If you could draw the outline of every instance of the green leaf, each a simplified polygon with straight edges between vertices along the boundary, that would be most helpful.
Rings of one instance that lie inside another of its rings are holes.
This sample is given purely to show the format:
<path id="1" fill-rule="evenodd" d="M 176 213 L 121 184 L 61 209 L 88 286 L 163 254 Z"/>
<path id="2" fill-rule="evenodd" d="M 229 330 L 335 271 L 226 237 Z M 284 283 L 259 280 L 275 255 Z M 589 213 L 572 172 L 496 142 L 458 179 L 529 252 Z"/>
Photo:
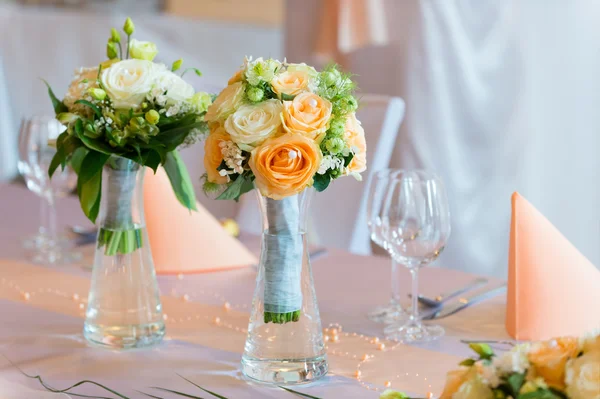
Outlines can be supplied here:
<path id="1" fill-rule="evenodd" d="M 100 110 L 97 106 L 90 102 L 86 100 L 81 99 L 76 101 L 75 100 L 75 104 L 81 104 L 87 106 L 92 109 L 98 118 L 102 117 L 102 114 Z"/>
<path id="2" fill-rule="evenodd" d="M 77 175 L 79 175 L 81 170 L 81 167 L 83 160 L 88 153 L 89 151 L 86 147 L 82 146 L 76 149 L 73 153 L 71 157 L 70 164 L 73 169 Z"/>
<path id="3" fill-rule="evenodd" d="M 253 190 L 254 186 L 253 182 L 244 175 L 240 175 L 230 184 L 228 188 L 219 195 L 216 199 L 219 200 L 234 200 L 237 202 L 241 196 L 247 192 Z"/>
<path id="4" fill-rule="evenodd" d="M 492 349 L 488 344 L 482 343 L 470 343 L 469 346 L 472 350 L 478 354 L 482 359 L 491 359 L 494 355 L 494 353 Z"/>
<path id="5" fill-rule="evenodd" d="M 147 157 L 145 158 L 144 165 L 152 169 L 155 174 L 162 161 L 161 157 L 158 151 L 154 150 L 149 150 L 147 154 Z"/>
<path id="6" fill-rule="evenodd" d="M 186 381 L 197 387 L 207 393 L 211 394 L 211 395 L 220 399 L 229 399 L 225 397 L 203 388 L 190 380 L 184 377 L 179 374 L 176 374 L 180 377 Z"/>
<path id="7" fill-rule="evenodd" d="M 539 389 L 535 391 L 517 395 L 517 399 L 561 399 L 567 397 L 565 396 L 560 396 L 548 389 Z"/>
<path id="8" fill-rule="evenodd" d="M 182 72 L 181 77 L 183 77 L 188 71 L 193 70 L 197 76 L 202 76 L 202 72 L 199 69 L 195 68 L 187 68 Z"/>
<path id="9" fill-rule="evenodd" d="M 295 95 L 291 95 L 283 93 L 281 95 L 281 100 L 286 101 L 292 101 L 295 97 Z"/>
<path id="10" fill-rule="evenodd" d="M 280 388 L 294 394 L 304 397 L 312 399 L 322 399 L 317 397 L 303 393 L 281 386 L 278 387 Z"/>
<path id="11" fill-rule="evenodd" d="M 321 175 L 322 174 L 317 173 L 314 177 L 314 181 L 313 185 L 317 192 L 321 192 L 325 190 L 329 185 L 331 181 L 331 177 L 326 173 Z"/>
<path id="12" fill-rule="evenodd" d="M 109 155 L 90 150 L 83 160 L 80 168 L 80 172 L 78 176 L 77 189 L 81 207 L 84 213 L 89 220 L 95 223 L 99 210 L 101 194 L 102 176 L 102 169 L 109 157 Z"/>
<path id="13" fill-rule="evenodd" d="M 507 380 L 510 389 L 513 397 L 516 398 L 518 397 L 518 394 L 525 381 L 525 374 L 523 373 L 516 373 L 511 375 L 510 375 Z"/>
<path id="14" fill-rule="evenodd" d="M 156 389 L 162 391 L 172 393 L 181 396 L 193 399 L 205 399 L 201 397 L 188 394 L 172 390 L 158 387 L 151 387 L 152 389 Z"/>
<path id="15" fill-rule="evenodd" d="M 180 203 L 190 210 L 197 210 L 196 205 L 196 200 L 193 185 L 190 178 L 184 163 L 179 154 L 175 149 L 167 154 L 164 166 L 166 172 L 169 178 L 175 194 Z"/>
<path id="16" fill-rule="evenodd" d="M 78 134 L 79 139 L 83 142 L 85 146 L 92 150 L 108 155 L 114 154 L 119 155 L 123 154 L 123 151 L 118 151 L 114 148 L 102 141 L 97 139 L 93 139 L 84 135 L 83 133 Z"/>
<path id="17" fill-rule="evenodd" d="M 162 130 L 162 126 L 160 135 L 154 137 L 154 141 L 155 141 L 164 145 L 167 152 L 175 150 L 185 139 L 193 128 L 199 128 L 205 126 L 206 122 L 202 121 L 201 121 L 179 127 L 167 130 Z"/>
<path id="18" fill-rule="evenodd" d="M 68 112 L 68 108 L 64 105 L 64 103 L 57 98 L 51 88 L 49 84 L 46 80 L 42 79 L 42 80 L 46 85 L 48 89 L 48 94 L 51 100 L 55 114 L 59 114 L 64 112 Z"/>
<path id="19" fill-rule="evenodd" d="M 68 135 L 68 133 L 64 132 L 57 139 L 57 151 L 53 157 L 49 166 L 48 173 L 49 177 L 52 177 L 59 165 L 64 169 L 67 159 L 75 150 L 81 146 L 81 141 L 77 138 L 73 136 Z"/>
<path id="20" fill-rule="evenodd" d="M 348 167 L 348 166 L 351 162 L 355 155 L 353 154 L 355 153 L 350 153 L 348 156 L 344 157 L 344 167 Z"/>
<path id="21" fill-rule="evenodd" d="M 466 359 L 459 363 L 459 365 L 464 366 L 470 367 L 470 366 L 474 365 L 476 361 L 473 359 Z"/>

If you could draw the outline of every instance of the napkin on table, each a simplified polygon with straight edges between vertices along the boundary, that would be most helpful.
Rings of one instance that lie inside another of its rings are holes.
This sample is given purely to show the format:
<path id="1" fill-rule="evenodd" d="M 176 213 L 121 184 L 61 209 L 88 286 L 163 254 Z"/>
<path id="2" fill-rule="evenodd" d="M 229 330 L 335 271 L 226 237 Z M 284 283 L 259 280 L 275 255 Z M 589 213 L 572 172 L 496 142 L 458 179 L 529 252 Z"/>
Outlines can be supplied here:
<path id="1" fill-rule="evenodd" d="M 155 267 L 158 274 L 171 274 L 205 272 L 242 267 L 257 264 L 257 259 L 251 252 L 225 230 L 216 218 L 211 215 L 201 204 L 197 203 L 197 211 L 190 211 L 180 204 L 173 191 L 167 175 L 163 168 L 158 168 L 156 175 L 149 168 L 146 173 L 144 187 L 144 202 L 146 223 Z"/>
<path id="2" fill-rule="evenodd" d="M 561 336 L 579 336 L 600 327 L 600 271 L 586 258 L 532 205 L 524 198 L 515 192 L 512 197 L 512 214 L 509 249 L 509 271 L 506 324 L 507 332 L 514 338 L 520 340 L 543 340 Z"/>

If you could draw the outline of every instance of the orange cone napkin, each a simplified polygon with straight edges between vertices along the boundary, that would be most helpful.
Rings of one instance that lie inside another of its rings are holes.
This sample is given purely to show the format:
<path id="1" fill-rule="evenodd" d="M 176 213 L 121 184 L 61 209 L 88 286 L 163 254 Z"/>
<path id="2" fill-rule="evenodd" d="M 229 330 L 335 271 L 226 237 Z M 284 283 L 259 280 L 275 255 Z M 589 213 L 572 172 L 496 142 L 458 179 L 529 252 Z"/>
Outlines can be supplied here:
<path id="1" fill-rule="evenodd" d="M 155 267 L 158 274 L 169 274 L 207 272 L 248 266 L 257 263 L 256 257 L 251 253 L 236 239 L 228 234 L 221 225 L 207 210 L 197 203 L 198 210 L 191 212 L 179 203 L 173 191 L 169 180 L 163 168 L 159 168 L 155 175 L 149 168 L 146 173 L 144 188 L 144 202 L 146 223 Z"/>
<path id="2" fill-rule="evenodd" d="M 515 191 L 512 197 L 512 214 L 509 253 L 509 271 L 506 324 L 507 332 L 514 338 L 520 340 L 543 340 L 559 336 L 580 335 L 600 327 L 600 273 L 537 209 Z"/>

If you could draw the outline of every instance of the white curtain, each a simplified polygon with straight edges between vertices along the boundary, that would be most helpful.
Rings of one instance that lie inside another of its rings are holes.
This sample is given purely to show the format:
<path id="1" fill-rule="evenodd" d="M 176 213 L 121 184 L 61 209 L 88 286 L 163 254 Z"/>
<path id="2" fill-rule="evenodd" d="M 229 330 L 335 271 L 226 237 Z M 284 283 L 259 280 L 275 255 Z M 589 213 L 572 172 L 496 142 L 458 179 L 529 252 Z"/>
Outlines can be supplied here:
<path id="1" fill-rule="evenodd" d="M 406 100 L 407 110 L 392 162 L 395 167 L 434 169 L 444 178 L 450 195 L 454 231 L 438 264 L 467 271 L 505 276 L 507 270 L 510 194 L 518 190 L 544 213 L 573 244 L 596 265 L 600 266 L 600 79 L 600 2 L 583 0 L 386 0 L 384 7 L 388 20 L 390 43 L 382 47 L 367 47 L 351 53 L 337 55 L 337 61 L 356 74 L 362 91 L 398 95 Z M 318 35 L 308 21 L 311 16 L 299 17 L 298 7 L 306 7 L 318 15 L 322 2 L 317 0 L 300 5 L 288 0 L 288 22 L 286 26 L 286 56 L 292 61 L 313 59 Z M 301 39 L 304 30 L 309 37 Z"/>

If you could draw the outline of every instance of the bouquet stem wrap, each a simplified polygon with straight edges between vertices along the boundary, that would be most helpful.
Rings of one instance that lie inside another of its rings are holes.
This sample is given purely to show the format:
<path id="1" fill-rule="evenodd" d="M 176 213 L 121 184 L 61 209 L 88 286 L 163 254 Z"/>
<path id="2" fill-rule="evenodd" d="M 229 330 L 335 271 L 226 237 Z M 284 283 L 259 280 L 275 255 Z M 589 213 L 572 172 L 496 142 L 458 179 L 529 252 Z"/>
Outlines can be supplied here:
<path id="1" fill-rule="evenodd" d="M 264 198 L 264 210 L 268 225 L 263 235 L 263 252 L 261 261 L 264 265 L 264 323 L 272 322 L 280 324 L 299 321 L 302 305 L 301 276 L 303 252 L 303 240 L 300 225 L 300 211 L 297 195 L 277 200 Z"/>
<path id="2" fill-rule="evenodd" d="M 143 173 L 138 165 L 127 159 L 112 157 L 108 162 L 104 171 L 105 175 L 103 191 L 104 217 L 99 230 L 98 247 L 105 247 L 105 255 L 110 256 L 128 254 L 142 247 L 142 234 L 140 226 L 135 224 L 133 218 L 133 207 L 137 193 L 137 173 Z"/>

